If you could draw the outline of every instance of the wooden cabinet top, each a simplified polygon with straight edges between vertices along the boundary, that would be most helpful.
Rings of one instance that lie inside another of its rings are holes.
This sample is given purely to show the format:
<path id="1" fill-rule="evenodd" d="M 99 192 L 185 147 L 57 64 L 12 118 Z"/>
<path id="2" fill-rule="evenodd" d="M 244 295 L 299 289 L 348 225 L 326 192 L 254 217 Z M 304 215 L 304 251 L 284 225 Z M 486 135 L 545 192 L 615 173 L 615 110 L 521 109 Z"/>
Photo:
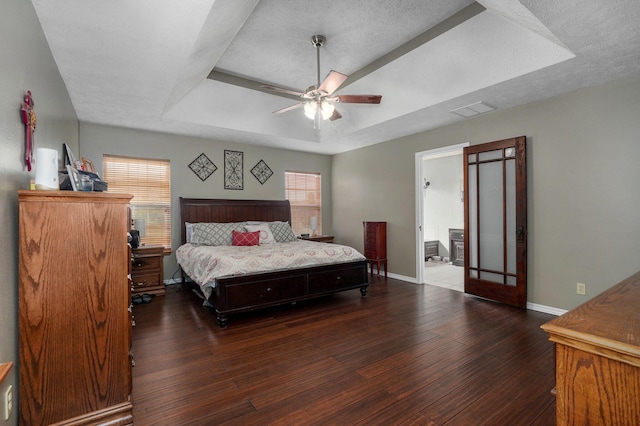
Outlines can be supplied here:
<path id="1" fill-rule="evenodd" d="M 620 283 L 572 310 L 542 326 L 545 331 L 550 334 L 550 340 L 588 351 L 597 350 L 601 351 L 600 355 L 623 362 L 640 366 L 640 271 Z"/>
<path id="2" fill-rule="evenodd" d="M 136 248 L 132 248 L 132 254 L 135 256 L 153 256 L 164 255 L 164 246 L 158 245 L 144 245 Z"/>
<path id="3" fill-rule="evenodd" d="M 90 202 L 94 203 L 107 202 L 111 203 L 116 202 L 123 202 L 128 203 L 133 197 L 132 195 L 115 193 L 101 192 L 64 191 L 21 190 L 20 190 L 18 192 L 18 199 L 22 202 L 36 201 L 59 202 Z"/>

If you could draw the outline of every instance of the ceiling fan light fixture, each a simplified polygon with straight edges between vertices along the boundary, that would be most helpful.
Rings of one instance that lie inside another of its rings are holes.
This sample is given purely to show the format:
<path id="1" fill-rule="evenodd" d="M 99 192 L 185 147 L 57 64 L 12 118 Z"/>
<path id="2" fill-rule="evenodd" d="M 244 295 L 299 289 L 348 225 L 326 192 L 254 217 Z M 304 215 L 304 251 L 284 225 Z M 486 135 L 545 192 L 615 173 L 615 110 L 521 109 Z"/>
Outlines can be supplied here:
<path id="1" fill-rule="evenodd" d="M 335 110 L 335 106 L 330 102 L 323 100 L 320 105 L 321 113 L 323 119 L 326 120 L 330 118 L 333 114 Z"/>
<path id="2" fill-rule="evenodd" d="M 333 102 L 363 104 L 379 104 L 381 100 L 381 95 L 344 95 L 332 96 L 342 85 L 349 77 L 332 69 L 322 82 L 320 80 L 320 49 L 326 41 L 326 37 L 322 35 L 314 35 L 311 39 L 313 45 L 316 49 L 317 63 L 317 84 L 309 87 L 305 92 L 269 85 L 260 85 L 261 88 L 287 95 L 294 95 L 304 99 L 293 105 L 274 111 L 274 114 L 279 114 L 290 111 L 294 109 L 302 107 L 306 117 L 314 121 L 314 129 L 319 130 L 319 123 L 320 119 L 334 121 L 343 117 L 335 106 Z"/>
<path id="3" fill-rule="evenodd" d="M 306 117 L 313 120 L 315 117 L 317 109 L 317 105 L 316 101 L 309 101 L 304 104 L 304 113 Z"/>

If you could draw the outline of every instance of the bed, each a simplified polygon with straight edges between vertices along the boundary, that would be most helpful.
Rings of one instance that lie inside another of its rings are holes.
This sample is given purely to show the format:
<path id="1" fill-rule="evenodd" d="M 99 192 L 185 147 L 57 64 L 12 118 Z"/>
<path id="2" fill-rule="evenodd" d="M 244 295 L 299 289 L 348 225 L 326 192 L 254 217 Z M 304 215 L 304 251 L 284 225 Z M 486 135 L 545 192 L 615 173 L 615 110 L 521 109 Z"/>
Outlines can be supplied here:
<path id="1" fill-rule="evenodd" d="M 258 223 L 263 222 L 272 223 L 291 222 L 291 210 L 288 200 L 236 200 L 184 198 L 180 197 L 181 225 L 181 247 L 175 252 L 182 270 L 182 285 L 190 285 L 215 310 L 218 325 L 222 328 L 227 328 L 229 314 L 253 310 L 315 298 L 343 291 L 359 289 L 362 297 L 366 298 L 368 287 L 367 260 L 354 249 L 348 247 L 358 255 L 347 261 L 339 261 L 335 263 L 294 267 L 247 273 L 241 272 L 216 276 L 214 282 L 202 282 L 211 278 L 189 276 L 188 271 L 194 271 L 189 255 L 193 248 L 189 242 L 187 229 L 195 224 L 209 224 Z M 281 246 L 288 244 L 292 247 L 304 247 L 296 244 L 311 244 L 310 249 L 321 250 L 326 243 L 296 241 L 289 243 L 280 243 Z M 344 246 L 330 244 L 326 251 L 335 251 Z M 254 248 L 238 247 L 244 250 L 243 255 Z"/>

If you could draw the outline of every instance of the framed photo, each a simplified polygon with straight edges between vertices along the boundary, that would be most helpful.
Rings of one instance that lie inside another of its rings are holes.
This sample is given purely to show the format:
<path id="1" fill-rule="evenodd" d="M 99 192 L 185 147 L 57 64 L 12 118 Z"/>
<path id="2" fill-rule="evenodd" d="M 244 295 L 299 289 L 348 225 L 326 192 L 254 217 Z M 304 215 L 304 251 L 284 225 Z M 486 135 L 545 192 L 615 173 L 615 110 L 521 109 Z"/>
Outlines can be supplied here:
<path id="1" fill-rule="evenodd" d="M 78 171 L 73 166 L 69 165 L 66 166 L 68 172 L 69 178 L 73 191 L 79 191 L 80 186 L 79 175 Z"/>
<path id="2" fill-rule="evenodd" d="M 84 168 L 83 170 L 95 173 L 95 168 L 91 160 L 87 159 L 89 158 L 82 157 L 82 163 Z"/>
<path id="3" fill-rule="evenodd" d="M 63 142 L 64 154 L 65 164 L 68 164 L 75 168 L 76 162 L 75 158 L 68 144 L 64 143 Z"/>

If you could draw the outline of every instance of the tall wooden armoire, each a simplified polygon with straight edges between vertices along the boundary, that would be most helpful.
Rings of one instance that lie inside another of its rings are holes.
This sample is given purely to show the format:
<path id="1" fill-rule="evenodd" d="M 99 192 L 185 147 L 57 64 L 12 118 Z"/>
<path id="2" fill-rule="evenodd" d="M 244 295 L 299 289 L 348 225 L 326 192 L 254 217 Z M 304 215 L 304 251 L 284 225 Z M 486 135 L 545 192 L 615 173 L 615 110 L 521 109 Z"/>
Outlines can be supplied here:
<path id="1" fill-rule="evenodd" d="M 129 247 L 127 243 L 127 209 L 131 196 L 95 192 L 49 191 L 19 191 L 19 353 L 20 389 L 19 424 L 34 426 L 55 423 L 133 425 L 131 395 L 131 331 L 129 270 L 130 266 Z"/>
<path id="2" fill-rule="evenodd" d="M 373 265 L 376 264 L 377 268 L 377 275 L 380 276 L 380 268 L 381 264 L 384 266 L 385 278 L 387 277 L 387 255 L 386 232 L 386 222 L 373 222 L 368 221 L 363 222 L 364 232 L 364 255 L 368 260 L 371 266 L 371 273 L 373 276 Z"/>

